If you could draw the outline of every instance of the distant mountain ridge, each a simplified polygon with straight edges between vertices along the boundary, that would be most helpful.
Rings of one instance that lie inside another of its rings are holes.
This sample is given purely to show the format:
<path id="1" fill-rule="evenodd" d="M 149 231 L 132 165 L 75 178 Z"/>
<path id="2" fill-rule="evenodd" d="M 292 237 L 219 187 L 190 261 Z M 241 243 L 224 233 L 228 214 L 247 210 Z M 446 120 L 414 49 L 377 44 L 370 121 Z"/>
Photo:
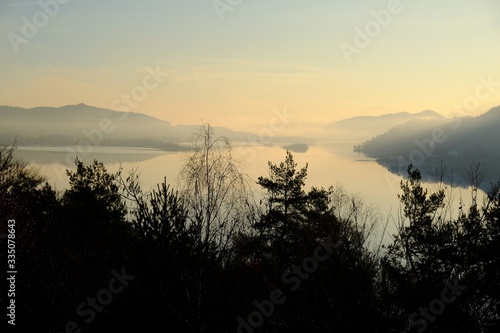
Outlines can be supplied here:
<path id="1" fill-rule="evenodd" d="M 391 128 L 395 126 L 401 125 L 409 121 L 418 120 L 426 120 L 428 119 L 441 120 L 446 118 L 434 111 L 429 110 L 425 110 L 417 113 L 400 112 L 396 113 L 386 114 L 378 116 L 358 116 L 341 120 L 327 126 L 327 129 L 338 132 L 346 137 L 366 140 L 373 136 L 387 131 Z"/>
<path id="2" fill-rule="evenodd" d="M 435 140 L 433 152 L 437 154 L 442 154 L 447 153 L 451 150 L 459 153 L 484 151 L 485 152 L 500 152 L 500 130 L 500 105 L 479 116 L 473 118 L 471 117 L 448 119 L 444 118 L 440 120 L 415 120 L 392 128 L 386 132 L 375 137 L 362 144 L 362 151 L 372 157 L 381 157 L 385 155 L 405 153 L 409 152 L 417 147 L 415 142 L 428 142 L 433 140 L 433 131 L 437 131 L 442 132 L 445 139 L 439 140 Z"/>
<path id="3" fill-rule="evenodd" d="M 372 158 L 377 158 L 380 164 L 397 173 L 402 174 L 410 162 L 425 172 L 430 173 L 442 162 L 450 168 L 456 170 L 463 180 L 467 178 L 467 171 L 473 162 L 479 163 L 487 178 L 493 181 L 500 176 L 500 105 L 479 116 L 437 120 L 417 120 L 394 127 L 388 131 L 371 139 L 356 147 L 357 150 Z"/>
<path id="4" fill-rule="evenodd" d="M 427 110 L 416 113 L 403 112 L 386 114 L 378 116 L 358 116 L 338 121 L 328 126 L 328 128 L 337 129 L 347 129 L 345 128 L 360 130 L 371 130 L 374 126 L 383 125 L 388 128 L 404 123 L 404 122 L 416 119 L 443 119 L 444 117 L 438 113 L 431 110 Z"/>
<path id="5" fill-rule="evenodd" d="M 11 143 L 16 137 L 18 144 L 36 144 L 59 145 L 76 144 L 82 140 L 92 138 L 97 139 L 103 134 L 102 144 L 108 145 L 157 147 L 159 143 L 174 142 L 185 142 L 195 132 L 199 129 L 199 125 L 172 125 L 167 121 L 161 120 L 151 116 L 135 112 L 124 112 L 95 107 L 84 104 L 78 104 L 59 107 L 38 107 L 27 109 L 19 107 L 0 106 L 0 142 Z M 213 127 L 218 136 L 226 136 L 233 140 L 247 140 L 253 134 L 244 132 L 239 132 L 223 127 Z"/>

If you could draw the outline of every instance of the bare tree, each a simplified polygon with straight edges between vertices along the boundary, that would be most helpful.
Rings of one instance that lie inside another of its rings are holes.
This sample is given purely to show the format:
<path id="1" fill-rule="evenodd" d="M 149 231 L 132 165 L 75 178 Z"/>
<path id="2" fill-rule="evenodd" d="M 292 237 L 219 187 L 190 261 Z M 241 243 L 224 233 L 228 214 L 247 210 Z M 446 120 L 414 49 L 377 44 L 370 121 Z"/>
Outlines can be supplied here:
<path id="1" fill-rule="evenodd" d="M 16 144 L 15 142 L 11 145 L 6 145 L 0 144 L 0 216 L 5 217 L 13 218 L 12 214 L 22 212 L 27 208 L 22 206 L 22 198 L 26 199 L 25 195 L 41 185 L 47 179 L 41 175 L 40 170 L 15 157 Z"/>
<path id="2" fill-rule="evenodd" d="M 233 158 L 231 143 L 227 137 L 215 137 L 213 130 L 209 124 L 204 124 L 198 132 L 192 136 L 191 142 L 195 149 L 193 153 L 189 155 L 179 173 L 178 180 L 180 191 L 188 209 L 188 219 L 197 236 L 200 243 L 206 246 L 215 246 L 220 252 L 225 252 L 230 248 L 232 238 L 245 228 L 250 227 L 249 219 L 254 208 L 252 196 L 247 178 L 241 170 L 242 165 Z"/>

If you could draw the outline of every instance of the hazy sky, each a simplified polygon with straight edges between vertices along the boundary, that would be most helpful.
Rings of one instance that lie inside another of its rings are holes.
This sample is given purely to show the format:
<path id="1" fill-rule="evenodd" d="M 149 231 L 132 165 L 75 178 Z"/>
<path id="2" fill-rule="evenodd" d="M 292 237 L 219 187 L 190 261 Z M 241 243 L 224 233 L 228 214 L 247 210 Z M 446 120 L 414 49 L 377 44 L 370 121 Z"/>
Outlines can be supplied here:
<path id="1" fill-rule="evenodd" d="M 296 115 L 295 121 L 327 122 L 358 115 L 373 115 L 400 111 L 417 112 L 428 108 L 447 115 L 453 106 L 475 95 L 481 77 L 500 82 L 500 0 L 401 0 L 379 1 L 329 0 L 145 0 L 141 1 L 115 0 L 46 1 L 46 10 L 36 1 L 0 0 L 0 104 L 26 107 L 41 106 L 57 106 L 82 103 L 107 108 L 125 109 L 125 95 L 132 95 L 129 110 L 149 114 L 176 124 L 197 124 L 202 120 L 239 129 L 252 124 L 266 124 L 273 115 L 272 108 L 284 108 Z M 481 113 L 500 103 L 500 83 L 482 89 L 478 105 L 470 107 L 472 113 Z M 148 72 L 157 69 L 162 73 L 155 80 Z M 359 36 L 359 31 L 369 31 L 367 36 Z M 377 24 L 373 12 L 380 13 Z"/>

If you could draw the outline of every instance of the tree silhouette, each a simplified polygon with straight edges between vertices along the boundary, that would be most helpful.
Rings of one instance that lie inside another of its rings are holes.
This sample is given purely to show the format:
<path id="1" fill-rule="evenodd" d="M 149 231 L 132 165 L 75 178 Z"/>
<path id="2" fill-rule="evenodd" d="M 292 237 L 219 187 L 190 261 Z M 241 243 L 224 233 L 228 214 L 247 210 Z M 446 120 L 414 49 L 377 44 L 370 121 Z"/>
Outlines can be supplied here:
<path id="1" fill-rule="evenodd" d="M 112 174 L 108 173 L 103 163 L 96 160 L 90 165 L 86 166 L 77 158 L 75 162 L 77 168 L 76 171 L 67 170 L 70 188 L 64 192 L 62 199 L 63 204 L 67 209 L 71 210 L 77 221 L 89 226 L 109 223 L 107 224 L 120 223 L 126 215 L 126 207 L 120 194 L 120 189 L 118 181 L 118 174 Z"/>
<path id="2" fill-rule="evenodd" d="M 300 170 L 296 170 L 297 165 L 294 161 L 291 151 L 286 150 L 286 159 L 278 165 L 268 162 L 269 170 L 269 177 L 259 177 L 257 183 L 267 191 L 267 201 L 265 204 L 267 211 L 258 227 L 265 230 L 268 233 L 276 237 L 283 239 L 290 235 L 300 222 L 302 214 L 306 208 L 307 196 L 303 188 L 305 184 L 305 180 L 307 176 L 307 165 Z"/>
<path id="3" fill-rule="evenodd" d="M 252 197 L 246 177 L 241 170 L 241 165 L 232 157 L 232 148 L 229 140 L 224 137 L 215 137 L 210 124 L 204 124 L 198 133 L 190 139 L 195 151 L 189 155 L 181 169 L 178 178 L 181 196 L 188 208 L 188 219 L 190 223 L 190 227 L 197 235 L 198 242 L 208 248 L 215 248 L 219 254 L 227 254 L 231 246 L 233 237 L 242 230 L 249 227 L 249 219 L 252 215 Z"/>
<path id="4" fill-rule="evenodd" d="M 0 145 L 0 216 L 2 216 L 1 224 L 6 223 L 5 219 L 12 219 L 19 218 L 25 221 L 34 219 L 35 217 L 31 215 L 37 210 L 33 209 L 29 209 L 36 201 L 37 193 L 46 178 L 40 174 L 39 170 L 33 167 L 27 165 L 27 163 L 16 158 L 14 155 L 16 148 L 15 143 L 11 145 Z"/>
<path id="5" fill-rule="evenodd" d="M 111 174 L 98 160 L 87 166 L 76 159 L 76 171 L 68 171 L 70 188 L 61 194 L 55 193 L 36 170 L 14 157 L 14 147 L 0 146 L 0 225 L 3 233 L 7 219 L 16 218 L 16 253 L 21 259 L 17 266 L 23 277 L 16 281 L 18 310 L 23 316 L 18 328 L 26 332 L 61 331 L 69 320 L 84 324 L 74 309 L 109 284 L 111 267 L 125 267 L 137 278 L 87 326 L 81 326 L 82 331 L 111 332 L 163 331 L 196 332 L 238 331 L 239 317 L 246 321 L 259 310 L 263 318 L 260 327 L 248 327 L 267 332 L 303 331 L 320 332 L 402 332 L 499 332 L 500 323 L 500 183 L 492 183 L 481 205 L 478 193 L 482 179 L 478 164 L 474 164 L 469 174 L 473 185 L 470 207 L 461 203 L 457 218 L 447 215 L 444 188 L 433 191 L 424 183 L 419 170 L 409 166 L 407 179 L 402 181 L 400 198 L 402 215 L 394 238 L 382 255 L 369 244 L 376 212 L 357 195 L 350 195 L 341 187 L 304 189 L 308 167 L 298 168 L 289 150 L 280 164 L 269 163 L 269 175 L 259 177 L 257 182 L 265 191 L 264 205 L 256 206 L 239 163 L 232 158 L 230 142 L 225 138 L 216 138 L 210 126 L 206 124 L 193 139 L 194 152 L 188 154 L 179 179 L 179 192 L 165 181 L 152 190 L 143 193 L 136 171 L 123 180 L 122 170 Z M 270 291 L 282 290 L 286 301 L 270 310 Z"/>

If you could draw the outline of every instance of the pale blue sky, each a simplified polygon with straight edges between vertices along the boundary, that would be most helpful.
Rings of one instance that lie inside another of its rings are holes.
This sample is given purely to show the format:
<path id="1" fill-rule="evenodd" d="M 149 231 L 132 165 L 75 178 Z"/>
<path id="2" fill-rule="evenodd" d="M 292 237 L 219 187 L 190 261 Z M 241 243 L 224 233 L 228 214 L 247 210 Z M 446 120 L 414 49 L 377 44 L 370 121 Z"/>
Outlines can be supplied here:
<path id="1" fill-rule="evenodd" d="M 116 99 L 141 84 L 147 72 L 144 68 L 157 66 L 170 74 L 133 109 L 175 123 L 198 123 L 202 119 L 237 128 L 249 123 L 265 123 L 273 108 L 285 106 L 302 120 L 325 122 L 356 115 L 432 109 L 445 114 L 455 104 L 474 93 L 479 77 L 491 75 L 500 82 L 500 0 L 458 1 L 401 0 L 401 12 L 392 15 L 391 22 L 370 40 L 369 44 L 347 62 L 339 45 L 344 42 L 354 45 L 355 27 L 363 28 L 373 19 L 371 12 L 387 9 L 389 1 L 306 0 L 244 0 L 220 19 L 211 0 L 73 1 L 59 5 L 59 12 L 26 43 L 20 43 L 16 54 L 7 36 L 22 36 L 23 16 L 31 21 L 41 8 L 36 1 L 0 0 L 0 104 L 30 107 L 43 105 L 52 106 L 81 103 L 109 108 Z M 500 87 L 473 111 L 479 114 L 500 103 Z"/>

